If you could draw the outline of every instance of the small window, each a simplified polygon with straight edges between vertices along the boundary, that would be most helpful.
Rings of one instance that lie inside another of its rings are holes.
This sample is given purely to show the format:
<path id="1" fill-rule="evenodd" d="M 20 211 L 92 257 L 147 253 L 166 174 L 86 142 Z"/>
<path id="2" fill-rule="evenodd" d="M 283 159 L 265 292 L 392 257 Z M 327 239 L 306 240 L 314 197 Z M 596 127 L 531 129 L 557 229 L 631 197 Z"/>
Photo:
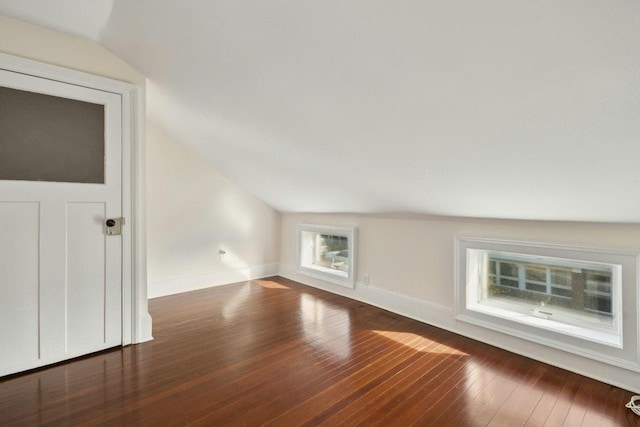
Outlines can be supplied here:
<path id="1" fill-rule="evenodd" d="M 353 288 L 354 284 L 354 249 L 355 227 L 343 227 L 303 224 L 299 228 L 299 257 L 298 268 L 301 273 L 348 287 Z"/>

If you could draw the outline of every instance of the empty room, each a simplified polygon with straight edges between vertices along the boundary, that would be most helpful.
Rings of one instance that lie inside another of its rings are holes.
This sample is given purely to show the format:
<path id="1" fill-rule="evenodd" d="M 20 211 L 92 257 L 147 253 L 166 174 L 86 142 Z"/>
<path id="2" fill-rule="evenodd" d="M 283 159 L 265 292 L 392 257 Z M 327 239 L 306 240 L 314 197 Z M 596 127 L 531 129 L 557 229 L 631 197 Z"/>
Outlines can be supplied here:
<path id="1" fill-rule="evenodd" d="M 579 1 L 419 1 L 0 0 L 0 426 L 640 426 L 640 84 L 640 2 L 635 0 Z"/>

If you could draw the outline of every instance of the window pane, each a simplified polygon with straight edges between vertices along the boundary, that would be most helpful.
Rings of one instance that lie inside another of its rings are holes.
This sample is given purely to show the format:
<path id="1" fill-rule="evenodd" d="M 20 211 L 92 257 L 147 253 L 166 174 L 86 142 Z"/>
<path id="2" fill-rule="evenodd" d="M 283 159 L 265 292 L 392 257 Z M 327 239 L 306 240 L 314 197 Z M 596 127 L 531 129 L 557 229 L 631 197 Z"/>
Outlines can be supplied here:
<path id="1" fill-rule="evenodd" d="M 495 302 L 514 304 L 534 309 L 540 302 L 544 303 L 545 310 L 556 316 L 574 316 L 581 319 L 588 319 L 598 314 L 598 323 L 602 323 L 602 315 L 611 316 L 612 299 L 611 290 L 613 280 L 611 271 L 586 269 L 582 266 L 572 266 L 568 259 L 566 265 L 558 265 L 559 260 L 550 258 L 548 264 L 537 256 L 534 262 L 525 255 L 504 254 L 510 258 L 505 261 L 500 254 L 490 254 L 486 282 L 487 289 L 481 291 L 484 297 Z M 517 256 L 522 256 L 522 261 L 518 260 Z M 522 267 L 523 277 L 519 274 Z"/>
<path id="2" fill-rule="evenodd" d="M 312 232 L 302 231 L 303 240 L 306 244 L 308 251 L 304 257 L 303 264 L 307 266 L 315 266 L 326 269 L 348 272 L 349 262 L 348 237 L 344 236 L 329 235 L 317 232 Z"/>
<path id="3" fill-rule="evenodd" d="M 518 288 L 518 281 L 516 280 L 502 278 L 499 284 L 503 286 L 507 286 L 511 287 Z"/>
<path id="4" fill-rule="evenodd" d="M 96 104 L 64 98 L 8 88 L 0 86 L 0 180 L 21 180 L 89 183 L 104 183 L 105 136 L 104 131 L 104 106 Z"/>
<path id="5" fill-rule="evenodd" d="M 347 272 L 349 263 L 348 256 L 349 258 L 348 249 L 348 240 L 346 236 L 323 235 L 319 235 L 322 242 L 322 252 L 318 258 L 322 258 L 327 267 L 338 270 Z"/>
<path id="6" fill-rule="evenodd" d="M 567 286 L 571 286 L 571 271 L 566 269 L 559 269 L 551 268 L 551 283 L 555 284 Z"/>
<path id="7" fill-rule="evenodd" d="M 585 308 L 589 310 L 594 311 L 610 314 L 611 312 L 611 299 L 607 297 L 602 297 L 590 295 L 587 294 L 585 297 Z"/>
<path id="8" fill-rule="evenodd" d="M 547 270 L 545 267 L 533 266 L 526 266 L 526 279 L 532 281 L 546 282 L 547 278 Z"/>
<path id="9" fill-rule="evenodd" d="M 547 289 L 546 285 L 544 285 L 533 283 L 527 282 L 526 285 L 526 289 L 532 291 L 544 293 L 546 293 Z"/>
<path id="10" fill-rule="evenodd" d="M 590 291 L 601 292 L 609 294 L 611 293 L 611 273 L 603 272 L 587 272 L 586 277 L 586 289 Z"/>
<path id="11" fill-rule="evenodd" d="M 505 276 L 513 277 L 517 278 L 518 276 L 518 265 L 513 263 L 501 262 L 500 263 L 500 275 Z"/>
<path id="12" fill-rule="evenodd" d="M 572 289 L 559 288 L 555 287 L 553 288 L 552 289 L 552 294 L 557 296 L 569 298 L 573 298 L 573 293 Z"/>

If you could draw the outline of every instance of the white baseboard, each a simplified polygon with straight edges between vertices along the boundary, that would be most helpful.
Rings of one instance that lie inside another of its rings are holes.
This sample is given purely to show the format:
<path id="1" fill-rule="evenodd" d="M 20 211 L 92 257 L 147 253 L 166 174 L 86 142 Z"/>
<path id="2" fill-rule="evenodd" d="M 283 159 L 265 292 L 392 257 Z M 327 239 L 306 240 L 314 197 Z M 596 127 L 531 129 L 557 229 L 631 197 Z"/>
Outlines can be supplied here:
<path id="1" fill-rule="evenodd" d="M 152 282 L 148 283 L 147 292 L 149 299 L 180 293 L 249 280 L 257 279 L 277 275 L 278 273 L 278 263 L 258 265 L 239 269 L 228 270 L 210 273 L 202 275 L 176 278 Z"/>
<path id="2" fill-rule="evenodd" d="M 153 340 L 152 331 L 152 319 L 149 313 L 145 313 L 138 318 L 137 331 L 133 339 L 132 344 L 135 344 Z"/>
<path id="3" fill-rule="evenodd" d="M 453 310 L 450 308 L 389 291 L 365 285 L 356 284 L 356 294 L 363 297 L 357 299 L 372 305 L 430 325 L 449 330 L 455 328 L 455 321 L 453 317 Z"/>
<path id="4" fill-rule="evenodd" d="M 325 281 L 316 279 L 295 273 L 289 273 L 281 270 L 279 275 L 297 282 L 366 303 L 427 324 L 449 330 L 455 330 L 455 322 L 453 309 L 393 292 L 357 283 L 354 289 L 334 285 Z"/>

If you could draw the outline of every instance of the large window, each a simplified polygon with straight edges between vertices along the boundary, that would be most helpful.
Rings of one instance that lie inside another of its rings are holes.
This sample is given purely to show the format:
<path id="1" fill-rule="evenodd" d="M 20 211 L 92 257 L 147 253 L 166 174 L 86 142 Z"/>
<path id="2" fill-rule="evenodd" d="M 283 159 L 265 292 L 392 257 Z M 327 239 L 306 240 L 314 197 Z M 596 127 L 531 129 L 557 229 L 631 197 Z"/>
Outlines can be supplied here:
<path id="1" fill-rule="evenodd" d="M 354 279 L 354 267 L 355 229 L 351 227 L 343 227 L 303 224 L 299 228 L 299 256 L 298 269 L 302 273 L 348 287 L 353 287 Z"/>
<path id="2" fill-rule="evenodd" d="M 561 245 L 473 238 L 456 238 L 456 315 L 457 319 L 501 332 L 609 362 L 627 366 L 631 361 L 633 369 L 639 369 L 637 310 L 637 267 L 638 257 L 636 253 L 600 248 L 585 248 Z"/>

